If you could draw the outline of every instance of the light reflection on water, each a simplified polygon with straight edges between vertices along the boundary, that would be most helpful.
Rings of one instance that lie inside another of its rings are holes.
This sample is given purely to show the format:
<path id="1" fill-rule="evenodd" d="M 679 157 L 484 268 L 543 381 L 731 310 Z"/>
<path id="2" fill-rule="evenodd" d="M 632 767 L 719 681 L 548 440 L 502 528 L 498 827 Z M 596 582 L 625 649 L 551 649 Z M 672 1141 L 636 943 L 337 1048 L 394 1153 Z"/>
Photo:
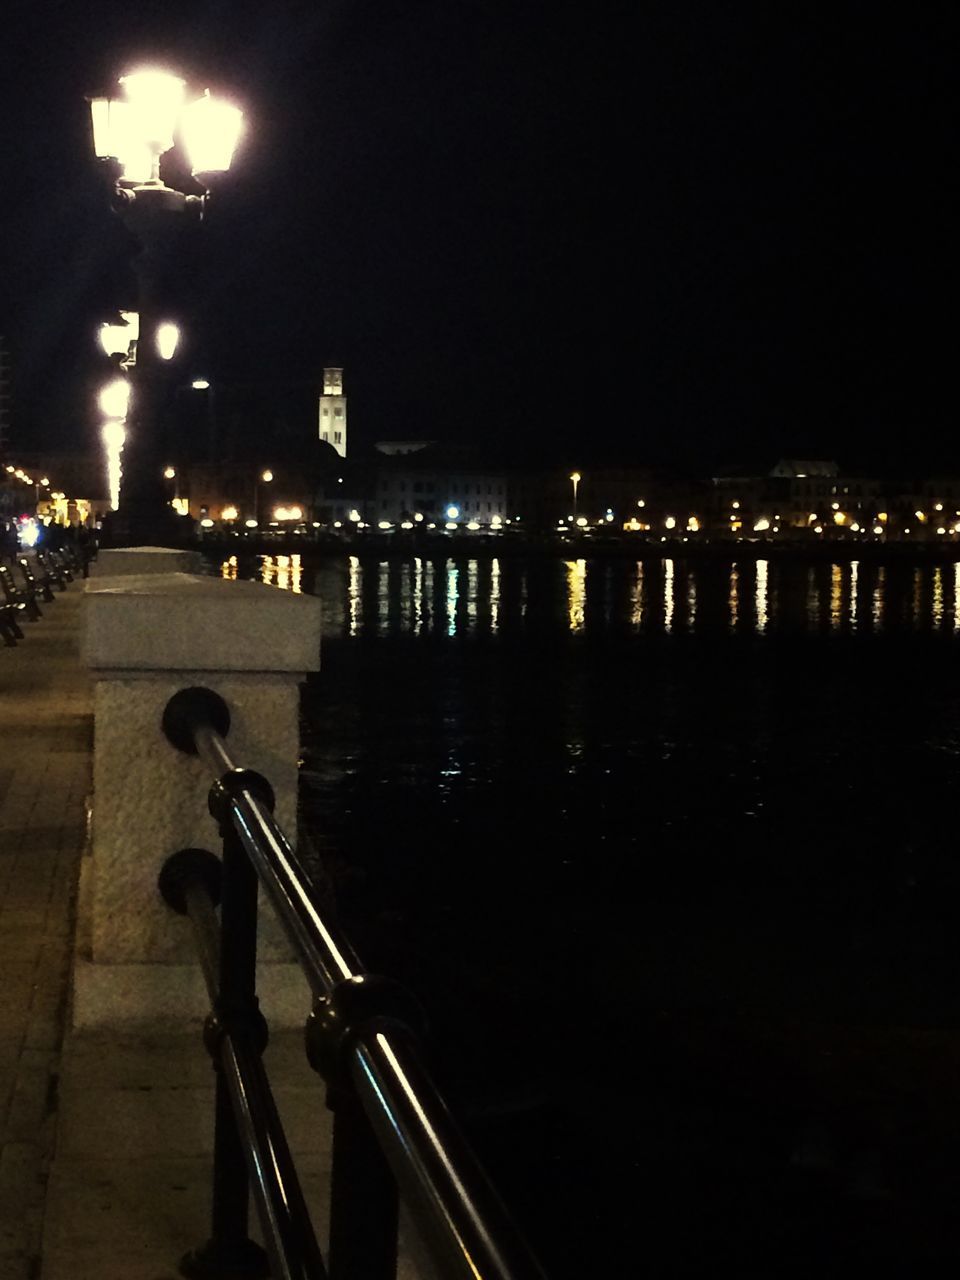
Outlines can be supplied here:
<path id="1" fill-rule="evenodd" d="M 302 563 L 300 554 L 271 556 L 267 555 L 261 557 L 261 580 L 268 585 L 274 585 L 283 590 L 288 590 L 294 593 L 302 593 Z M 233 564 L 233 575 L 223 575 L 237 577 L 236 557 L 230 557 Z M 230 560 L 222 567 L 225 569 Z"/>
<path id="2" fill-rule="evenodd" d="M 444 557 L 368 558 L 355 555 L 304 567 L 300 556 L 263 556 L 247 562 L 231 557 L 218 567 L 223 578 L 255 578 L 284 590 L 317 594 L 324 600 L 324 631 L 330 637 L 407 636 L 455 639 L 550 631 L 583 637 L 611 634 L 643 636 L 723 633 L 759 637 L 802 632 L 847 636 L 900 632 L 960 633 L 960 564 L 879 564 L 856 560 L 845 563 L 766 560 L 728 562 L 673 559 L 630 561 Z"/>
<path id="3" fill-rule="evenodd" d="M 587 560 L 581 560 L 566 562 L 568 607 L 568 621 L 570 633 L 576 633 L 582 631 L 585 625 Z"/>

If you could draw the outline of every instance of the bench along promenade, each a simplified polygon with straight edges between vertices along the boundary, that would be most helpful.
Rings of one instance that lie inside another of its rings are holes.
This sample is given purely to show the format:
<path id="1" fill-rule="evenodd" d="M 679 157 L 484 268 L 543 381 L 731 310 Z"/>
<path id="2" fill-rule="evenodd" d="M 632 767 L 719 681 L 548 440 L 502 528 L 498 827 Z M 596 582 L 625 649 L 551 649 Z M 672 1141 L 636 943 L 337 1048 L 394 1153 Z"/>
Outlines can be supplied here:
<path id="1" fill-rule="evenodd" d="M 0 1280 L 164 1280 L 183 1275 L 309 1277 L 356 1280 L 536 1277 L 540 1274 L 422 1066 L 415 1003 L 391 982 L 367 973 L 336 925 L 313 905 L 295 853 L 299 682 L 319 663 L 319 602 L 251 583 L 230 583 L 199 573 L 191 553 L 138 549 L 103 552 L 88 581 L 65 577 L 13 645 L 0 650 L 0 1066 Z"/>

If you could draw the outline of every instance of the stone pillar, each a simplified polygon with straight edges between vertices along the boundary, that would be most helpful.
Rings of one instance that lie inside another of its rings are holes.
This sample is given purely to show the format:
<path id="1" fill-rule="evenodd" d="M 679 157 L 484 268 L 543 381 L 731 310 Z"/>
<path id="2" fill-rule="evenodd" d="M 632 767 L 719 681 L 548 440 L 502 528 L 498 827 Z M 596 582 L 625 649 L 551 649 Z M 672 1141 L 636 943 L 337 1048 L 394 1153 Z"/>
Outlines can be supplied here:
<path id="1" fill-rule="evenodd" d="M 157 876 L 166 857 L 185 846 L 220 850 L 216 826 L 206 807 L 211 778 L 204 764 L 173 749 L 160 730 L 167 699 L 179 689 L 202 684 L 221 694 L 231 711 L 228 745 L 238 764 L 263 772 L 276 791 L 276 817 L 292 841 L 296 838 L 300 682 L 307 671 L 319 668 L 320 602 L 315 597 L 291 594 L 264 585 L 180 572 L 150 572 L 185 554 L 146 548 L 101 553 L 100 573 L 87 581 L 83 607 L 83 650 L 95 684 L 94 785 L 90 849 L 81 877 L 73 1017 L 74 1027 L 139 1023 L 185 1025 L 186 1018 L 204 1016 L 208 1003 L 188 921 L 168 910 L 157 890 Z M 261 1001 L 268 1019 L 280 1025 L 302 1023 L 309 1007 L 307 988 L 290 956 L 269 906 L 263 903 L 259 978 Z"/>

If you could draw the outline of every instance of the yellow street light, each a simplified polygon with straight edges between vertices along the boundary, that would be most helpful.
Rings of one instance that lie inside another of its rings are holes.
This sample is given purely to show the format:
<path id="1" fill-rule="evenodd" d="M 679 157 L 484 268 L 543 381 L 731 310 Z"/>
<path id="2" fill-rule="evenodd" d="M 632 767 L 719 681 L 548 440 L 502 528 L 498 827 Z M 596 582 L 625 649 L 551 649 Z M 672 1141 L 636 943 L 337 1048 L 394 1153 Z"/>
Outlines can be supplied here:
<path id="1" fill-rule="evenodd" d="M 573 488 L 573 514 L 575 520 L 577 515 L 577 508 L 578 486 L 581 480 L 581 475 L 577 470 L 570 474 L 569 479 L 571 480 Z"/>

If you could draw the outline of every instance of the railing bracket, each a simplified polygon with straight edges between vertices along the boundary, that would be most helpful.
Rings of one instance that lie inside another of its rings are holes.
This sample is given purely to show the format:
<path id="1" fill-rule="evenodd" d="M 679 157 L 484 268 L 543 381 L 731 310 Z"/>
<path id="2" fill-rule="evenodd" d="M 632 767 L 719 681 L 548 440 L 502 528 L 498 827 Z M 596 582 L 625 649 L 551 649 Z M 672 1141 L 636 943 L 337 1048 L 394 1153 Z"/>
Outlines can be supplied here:
<path id="1" fill-rule="evenodd" d="M 269 782 L 263 775 L 252 769 L 236 768 L 226 773 L 212 785 L 208 795 L 208 811 L 222 828 L 230 823 L 230 808 L 233 798 L 243 789 L 255 796 L 272 813 L 275 808 L 275 794 Z"/>
<path id="2" fill-rule="evenodd" d="M 201 882 L 215 907 L 220 903 L 222 879 L 222 865 L 219 858 L 207 850 L 196 848 L 187 848 L 170 855 L 162 866 L 158 879 L 158 888 L 165 902 L 177 913 L 183 915 L 187 914 L 186 888 L 190 881 L 195 880 Z"/>
<path id="3" fill-rule="evenodd" d="M 401 983 L 386 977 L 365 973 L 355 975 L 339 983 L 329 995 L 316 998 L 305 1027 L 306 1053 L 311 1066 L 335 1092 L 349 1085 L 349 1054 L 358 1036 L 388 1027 L 416 1041 L 422 1041 L 426 1031 L 426 1019 L 419 1002 Z"/>
<path id="4" fill-rule="evenodd" d="M 161 727 L 168 741 L 181 752 L 192 755 L 198 755 L 195 739 L 196 729 L 202 726 L 212 727 L 221 737 L 227 737 L 231 721 L 228 706 L 221 696 L 209 688 L 195 686 L 180 690 L 169 699 L 163 713 Z"/>

